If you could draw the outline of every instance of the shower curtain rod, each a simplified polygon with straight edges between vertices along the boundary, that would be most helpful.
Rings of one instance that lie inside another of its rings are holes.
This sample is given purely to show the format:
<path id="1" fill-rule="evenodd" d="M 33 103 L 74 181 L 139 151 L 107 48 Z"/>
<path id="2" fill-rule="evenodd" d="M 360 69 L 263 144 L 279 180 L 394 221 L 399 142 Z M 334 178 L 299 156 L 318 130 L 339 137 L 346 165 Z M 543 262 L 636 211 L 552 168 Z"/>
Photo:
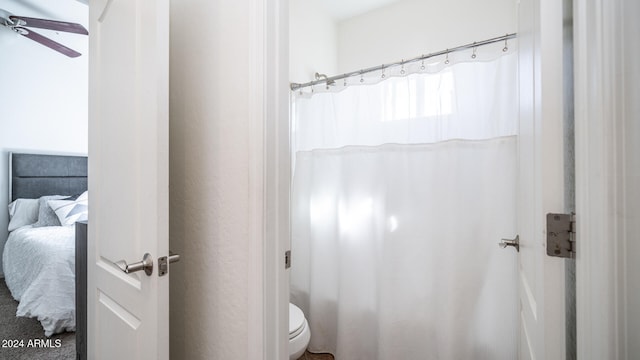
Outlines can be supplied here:
<path id="1" fill-rule="evenodd" d="M 517 37 L 517 33 L 506 34 L 506 35 L 468 44 L 424 55 L 407 60 L 381 65 L 330 77 L 326 77 L 323 79 L 319 79 L 302 84 L 296 83 L 291 83 L 290 86 L 291 90 L 295 90 L 323 83 L 330 85 L 336 82 L 335 81 L 358 75 L 361 75 L 390 68 L 420 61 L 434 57 L 443 55 L 454 52 L 475 48 L 510 39 Z M 323 76 L 316 73 L 316 77 Z"/>

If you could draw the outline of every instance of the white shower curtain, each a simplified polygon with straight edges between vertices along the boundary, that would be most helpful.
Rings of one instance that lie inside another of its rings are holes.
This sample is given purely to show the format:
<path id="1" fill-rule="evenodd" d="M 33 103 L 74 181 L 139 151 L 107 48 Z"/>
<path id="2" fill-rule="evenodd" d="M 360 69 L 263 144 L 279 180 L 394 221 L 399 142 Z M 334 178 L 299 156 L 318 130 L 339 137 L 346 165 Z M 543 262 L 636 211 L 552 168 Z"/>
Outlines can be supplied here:
<path id="1" fill-rule="evenodd" d="M 458 61 L 429 74 L 419 73 L 390 79 L 371 85 L 349 87 L 339 92 L 317 93 L 313 96 L 297 96 L 294 101 L 294 168 L 292 203 L 292 238 L 291 301 L 301 307 L 309 321 L 312 336 L 309 351 L 332 352 L 337 360 L 380 359 L 513 359 L 517 357 L 518 306 L 516 253 L 512 248 L 500 249 L 497 244 L 501 238 L 514 236 L 516 227 L 517 125 L 516 54 L 508 53 L 481 61 Z"/>

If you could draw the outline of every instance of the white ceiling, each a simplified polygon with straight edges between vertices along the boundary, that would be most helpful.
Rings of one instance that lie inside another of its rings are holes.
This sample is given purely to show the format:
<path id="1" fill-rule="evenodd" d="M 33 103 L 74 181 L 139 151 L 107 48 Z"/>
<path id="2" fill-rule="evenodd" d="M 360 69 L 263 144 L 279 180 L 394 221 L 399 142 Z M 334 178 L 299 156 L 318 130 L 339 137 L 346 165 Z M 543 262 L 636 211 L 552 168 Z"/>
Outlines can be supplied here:
<path id="1" fill-rule="evenodd" d="M 333 18 L 338 21 L 353 17 L 393 3 L 398 2 L 402 0 L 316 0 L 323 5 Z"/>

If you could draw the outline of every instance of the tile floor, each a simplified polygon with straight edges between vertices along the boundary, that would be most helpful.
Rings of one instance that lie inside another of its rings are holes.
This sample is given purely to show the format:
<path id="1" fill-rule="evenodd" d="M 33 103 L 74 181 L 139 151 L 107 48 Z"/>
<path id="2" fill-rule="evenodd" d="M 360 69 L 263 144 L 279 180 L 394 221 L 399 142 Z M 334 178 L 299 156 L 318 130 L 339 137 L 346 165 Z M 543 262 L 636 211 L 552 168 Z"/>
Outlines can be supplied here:
<path id="1" fill-rule="evenodd" d="M 298 360 L 334 360 L 334 356 L 328 353 L 317 354 L 311 353 L 307 351 L 304 355 L 299 358 Z"/>

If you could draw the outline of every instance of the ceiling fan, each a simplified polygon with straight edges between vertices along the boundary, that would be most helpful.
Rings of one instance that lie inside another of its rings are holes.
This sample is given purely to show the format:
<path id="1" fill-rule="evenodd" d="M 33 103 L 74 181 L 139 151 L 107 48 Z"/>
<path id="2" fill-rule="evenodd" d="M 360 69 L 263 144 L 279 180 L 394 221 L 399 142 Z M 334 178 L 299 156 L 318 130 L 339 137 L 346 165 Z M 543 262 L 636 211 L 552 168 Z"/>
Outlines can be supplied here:
<path id="1" fill-rule="evenodd" d="M 0 8 L 0 25 L 4 26 L 21 35 L 52 49 L 69 57 L 75 58 L 82 54 L 61 44 L 35 32 L 26 27 L 38 28 L 77 34 L 88 35 L 88 32 L 81 24 L 44 19 L 19 16 L 16 16 Z"/>

